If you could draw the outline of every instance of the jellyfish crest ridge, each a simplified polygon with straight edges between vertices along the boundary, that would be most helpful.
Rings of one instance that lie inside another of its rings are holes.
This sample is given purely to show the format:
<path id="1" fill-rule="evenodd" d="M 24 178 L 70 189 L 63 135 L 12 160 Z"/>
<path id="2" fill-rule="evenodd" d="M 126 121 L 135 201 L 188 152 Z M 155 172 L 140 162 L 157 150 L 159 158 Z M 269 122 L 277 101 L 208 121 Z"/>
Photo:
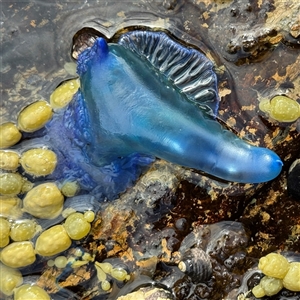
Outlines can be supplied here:
<path id="1" fill-rule="evenodd" d="M 213 64 L 205 55 L 194 49 L 186 48 L 168 37 L 164 32 L 133 31 L 125 34 L 119 40 L 118 44 L 128 49 L 140 57 L 150 62 L 154 69 L 165 75 L 168 80 L 169 80 L 191 100 L 199 106 L 203 112 L 215 117 L 218 110 L 219 101 L 219 97 L 217 93 L 217 77 L 213 70 Z"/>

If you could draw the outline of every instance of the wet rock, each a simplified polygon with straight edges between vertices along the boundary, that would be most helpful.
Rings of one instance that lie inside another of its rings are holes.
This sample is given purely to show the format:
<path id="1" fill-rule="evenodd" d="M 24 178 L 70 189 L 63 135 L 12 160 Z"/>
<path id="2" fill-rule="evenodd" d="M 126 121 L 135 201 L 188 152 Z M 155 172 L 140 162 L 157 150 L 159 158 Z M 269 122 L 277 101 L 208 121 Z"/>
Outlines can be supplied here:
<path id="1" fill-rule="evenodd" d="M 287 187 L 289 194 L 293 196 L 296 200 L 299 200 L 300 198 L 300 159 L 298 159 L 294 161 L 289 170 L 288 176 L 287 179 Z"/>

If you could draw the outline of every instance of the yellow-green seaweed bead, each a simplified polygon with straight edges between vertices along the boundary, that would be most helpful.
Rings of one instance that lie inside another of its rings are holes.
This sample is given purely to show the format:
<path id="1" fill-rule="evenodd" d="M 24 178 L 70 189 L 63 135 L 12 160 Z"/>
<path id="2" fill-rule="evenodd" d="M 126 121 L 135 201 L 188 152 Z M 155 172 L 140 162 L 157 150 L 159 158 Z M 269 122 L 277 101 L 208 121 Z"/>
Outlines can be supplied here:
<path id="1" fill-rule="evenodd" d="M 108 274 L 111 273 L 111 272 L 113 268 L 111 264 L 107 262 L 103 262 L 105 263 L 99 263 L 97 264 L 104 272 Z"/>
<path id="2" fill-rule="evenodd" d="M 253 295 L 257 298 L 261 298 L 265 296 L 266 294 L 264 290 L 261 286 L 260 284 L 258 285 L 253 287 L 251 291 Z"/>
<path id="3" fill-rule="evenodd" d="M 68 261 L 67 257 L 63 256 L 59 256 L 55 258 L 54 263 L 57 268 L 65 268 L 68 262 Z"/>
<path id="4" fill-rule="evenodd" d="M 47 265 L 50 267 L 56 266 L 55 265 L 55 264 L 54 260 L 50 259 L 47 261 Z"/>
<path id="5" fill-rule="evenodd" d="M 285 96 L 275 96 L 275 97 L 271 99 L 271 105 L 270 116 L 276 120 L 280 122 L 294 122 L 300 115 L 300 107 L 298 103 L 290 98 Z"/>
<path id="6" fill-rule="evenodd" d="M 60 225 L 56 225 L 44 231 L 38 238 L 37 238 L 35 246 L 36 253 L 37 253 L 43 256 L 50 256 L 58 254 L 66 250 L 70 247 L 72 242 L 65 229 L 64 226 Z"/>
<path id="7" fill-rule="evenodd" d="M 300 106 L 297 102 L 290 98 L 286 96 L 282 95 L 278 95 L 278 96 L 273 97 L 270 101 L 267 99 L 262 100 L 259 105 L 259 108 L 264 112 L 265 112 L 270 115 L 270 117 L 280 122 L 293 122 L 297 120 L 300 116 Z"/>
<path id="8" fill-rule="evenodd" d="M 49 296 L 45 290 L 40 287 L 36 285 L 25 284 L 16 289 L 16 290 L 14 294 L 14 300 L 51 300 L 50 296 Z"/>
<path id="9" fill-rule="evenodd" d="M 2 248 L 8 245 L 10 240 L 9 241 L 10 229 L 10 224 L 6 219 L 2 218 L 0 218 L 0 248 Z"/>
<path id="10" fill-rule="evenodd" d="M 18 220 L 11 224 L 11 228 L 10 235 L 11 239 L 15 241 L 23 241 L 30 240 L 35 235 L 36 231 L 36 223 L 32 220 L 26 219 L 24 220 Z"/>
<path id="11" fill-rule="evenodd" d="M 283 279 L 286 274 L 289 268 L 289 263 L 287 259 L 283 256 L 279 254 L 275 253 L 271 253 L 261 258 L 260 257 L 258 267 L 265 275 L 276 278 Z"/>
<path id="12" fill-rule="evenodd" d="M 8 237 L 10 233 L 10 224 L 6 219 L 2 218 L 0 218 L 0 238 Z"/>
<path id="13" fill-rule="evenodd" d="M 23 283 L 23 278 L 21 272 L 17 269 L 11 268 L 1 263 L 0 264 L 0 291 L 7 296 L 9 296 L 13 294 L 13 290 L 17 287 Z"/>
<path id="14" fill-rule="evenodd" d="M 128 274 L 127 275 L 127 271 L 121 268 L 113 268 L 110 273 L 111 275 L 111 276 L 120 281 L 124 281 L 126 278 Z"/>
<path id="15" fill-rule="evenodd" d="M 21 193 L 26 193 L 32 189 L 34 185 L 33 183 L 29 181 L 25 178 L 23 178 L 23 183 Z"/>
<path id="16" fill-rule="evenodd" d="M 66 81 L 56 88 L 54 92 L 51 94 L 50 98 L 50 102 L 51 106 L 55 109 L 59 109 L 65 107 L 72 99 L 74 95 L 77 91 L 80 85 L 79 79 L 74 79 Z"/>
<path id="17" fill-rule="evenodd" d="M 52 219 L 58 216 L 62 212 L 63 206 L 64 198 L 57 186 L 53 183 L 49 182 L 45 183 L 39 185 L 35 187 L 27 193 L 23 201 L 24 210 L 34 216 L 40 218 L 48 219 Z"/>
<path id="18" fill-rule="evenodd" d="M 9 236 L 3 236 L 5 237 L 0 237 L 0 248 L 2 248 L 6 247 L 9 243 L 10 241 Z"/>
<path id="19" fill-rule="evenodd" d="M 29 105 L 23 109 L 20 113 L 18 117 L 18 128 L 23 131 L 26 132 L 33 132 L 41 128 L 51 119 L 53 114 L 52 109 L 48 102 L 44 101 L 38 101 Z"/>
<path id="20" fill-rule="evenodd" d="M 297 292 L 300 292 L 300 262 L 291 262 L 290 265 L 289 269 L 287 273 L 283 279 L 283 285 L 286 289 Z"/>
<path id="21" fill-rule="evenodd" d="M 71 267 L 75 269 L 76 268 L 78 268 L 89 263 L 88 261 L 74 260 L 75 261 L 71 262 Z M 69 261 L 68 262 L 69 264 Z"/>
<path id="22" fill-rule="evenodd" d="M 0 168 L 4 170 L 11 171 L 13 171 L 17 169 L 19 165 L 19 154 L 15 152 L 11 151 L 8 151 L 0 150 Z"/>
<path id="23" fill-rule="evenodd" d="M 18 198 L 19 197 L 6 195 L 7 196 L 0 196 L 0 216 L 13 218 L 14 219 L 19 217 L 22 215 L 21 206 L 21 200 Z"/>
<path id="24" fill-rule="evenodd" d="M 89 253 L 84 253 L 82 256 L 82 260 L 92 262 L 94 261 L 94 256 L 93 256 Z"/>
<path id="25" fill-rule="evenodd" d="M 6 265 L 13 268 L 19 268 L 30 265 L 35 262 L 36 258 L 34 249 L 32 243 L 28 241 L 24 241 L 22 242 L 14 242 L 10 244 L 3 249 L 1 253 L 1 261 Z"/>
<path id="26" fill-rule="evenodd" d="M 72 197 L 76 195 L 80 189 L 80 187 L 76 181 L 71 182 L 71 181 L 69 182 L 65 182 L 62 187 L 61 190 L 62 194 L 66 196 L 67 197 Z"/>
<path id="27" fill-rule="evenodd" d="M 57 164 L 57 158 L 56 154 L 52 151 L 48 149 L 38 148 L 34 149 L 31 149 L 23 153 L 20 159 L 20 162 L 25 172 L 34 176 L 45 176 L 53 173 Z"/>
<path id="28" fill-rule="evenodd" d="M 90 223 L 94 221 L 95 217 L 95 213 L 92 211 L 86 211 L 84 214 L 84 218 L 86 221 Z"/>
<path id="29" fill-rule="evenodd" d="M 260 286 L 262 287 L 265 292 L 265 293 L 267 296 L 271 296 L 275 295 L 283 288 L 283 284 L 281 279 L 267 276 L 266 276 L 262 278 L 260 282 Z"/>
<path id="30" fill-rule="evenodd" d="M 100 267 L 98 262 L 95 262 L 95 266 L 97 273 L 97 277 L 100 282 L 101 282 L 105 280 L 106 280 L 107 276 L 107 274 L 103 271 L 101 267 Z"/>
<path id="31" fill-rule="evenodd" d="M 22 135 L 14 123 L 10 122 L 6 122 L 8 123 L 1 124 L 0 127 L 0 148 L 7 148 L 12 146 L 19 142 L 22 136 Z"/>
<path id="32" fill-rule="evenodd" d="M 101 286 L 102 290 L 107 291 L 109 291 L 111 289 L 111 285 L 109 281 L 105 280 L 104 279 L 101 283 Z"/>
<path id="33" fill-rule="evenodd" d="M 23 177 L 20 174 L 16 173 L 0 173 L 0 194 L 5 195 L 15 195 L 19 194 L 22 190 L 22 188 L 24 181 Z"/>
<path id="34" fill-rule="evenodd" d="M 86 221 L 82 213 L 77 213 L 72 214 L 68 216 L 64 224 L 64 226 L 67 232 L 71 239 L 75 240 L 79 240 L 86 236 L 87 236 L 90 231 L 91 227 L 90 223 Z"/>
<path id="35" fill-rule="evenodd" d="M 259 109 L 264 112 L 268 114 L 270 114 L 271 106 L 270 100 L 268 99 L 262 99 L 259 103 Z"/>

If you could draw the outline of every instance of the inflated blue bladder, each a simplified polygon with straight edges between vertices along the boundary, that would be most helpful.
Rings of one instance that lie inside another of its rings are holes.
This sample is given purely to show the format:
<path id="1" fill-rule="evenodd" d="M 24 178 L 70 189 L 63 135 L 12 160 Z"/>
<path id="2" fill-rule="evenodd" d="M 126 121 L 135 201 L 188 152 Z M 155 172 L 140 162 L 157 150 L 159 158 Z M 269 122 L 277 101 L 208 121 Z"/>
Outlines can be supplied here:
<path id="1" fill-rule="evenodd" d="M 246 183 L 258 183 L 268 181 L 278 176 L 282 167 L 281 159 L 271 150 L 253 146 L 222 127 L 215 118 L 218 108 L 219 99 L 217 89 L 217 81 L 212 62 L 197 50 L 185 47 L 174 41 L 163 32 L 133 31 L 122 35 L 117 43 L 108 43 L 102 38 L 98 38 L 92 47 L 79 54 L 77 70 L 80 78 L 80 89 L 68 107 L 61 113 L 57 114 L 46 127 L 48 143 L 58 153 L 62 162 L 51 177 L 60 177 L 77 178 L 86 190 L 95 190 L 108 197 L 113 197 L 134 182 L 141 173 L 145 166 L 149 165 L 156 157 L 187 167 L 197 169 L 225 180 Z"/>

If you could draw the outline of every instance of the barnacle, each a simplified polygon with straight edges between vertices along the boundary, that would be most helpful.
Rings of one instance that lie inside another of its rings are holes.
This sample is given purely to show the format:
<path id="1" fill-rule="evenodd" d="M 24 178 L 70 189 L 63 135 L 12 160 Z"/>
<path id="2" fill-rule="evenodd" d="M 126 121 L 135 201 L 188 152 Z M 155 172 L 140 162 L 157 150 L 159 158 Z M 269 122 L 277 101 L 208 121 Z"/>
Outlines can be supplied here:
<path id="1" fill-rule="evenodd" d="M 212 266 L 211 261 L 209 255 L 205 253 L 202 249 L 198 248 L 192 248 L 185 252 L 178 266 L 179 269 L 183 272 L 189 275 L 193 280 L 197 282 L 201 282 L 209 280 L 212 275 Z"/>

